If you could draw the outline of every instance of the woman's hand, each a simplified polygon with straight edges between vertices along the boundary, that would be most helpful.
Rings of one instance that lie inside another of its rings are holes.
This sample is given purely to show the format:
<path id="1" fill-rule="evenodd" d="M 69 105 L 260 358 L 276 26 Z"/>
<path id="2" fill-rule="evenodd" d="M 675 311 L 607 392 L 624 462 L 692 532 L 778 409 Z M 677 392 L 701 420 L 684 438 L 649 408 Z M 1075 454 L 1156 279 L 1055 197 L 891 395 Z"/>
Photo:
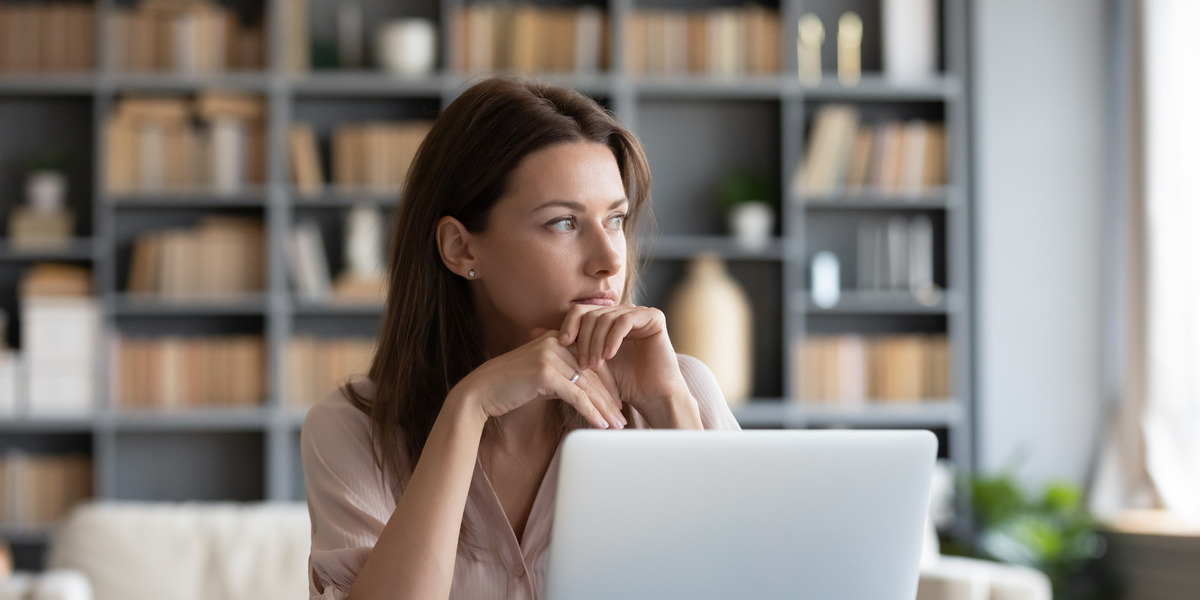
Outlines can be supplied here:
<path id="1" fill-rule="evenodd" d="M 604 384 L 599 375 L 580 366 L 572 352 L 558 343 L 559 331 L 536 331 L 531 341 L 520 347 L 487 361 L 463 378 L 456 387 L 472 390 L 485 417 L 499 417 L 534 400 L 557 398 L 569 403 L 590 423 L 597 428 L 623 428 L 627 423 L 621 412 L 621 402 L 614 389 Z M 575 373 L 580 373 L 575 382 L 570 381 Z"/>
<path id="2" fill-rule="evenodd" d="M 667 334 L 665 316 L 656 308 L 628 305 L 606 307 L 576 304 L 568 313 L 560 329 L 558 342 L 564 346 L 574 345 L 577 362 L 582 368 L 599 374 L 602 381 L 610 378 L 619 391 L 620 399 L 637 409 L 656 427 L 700 427 L 698 409 L 684 381 L 675 352 Z"/>

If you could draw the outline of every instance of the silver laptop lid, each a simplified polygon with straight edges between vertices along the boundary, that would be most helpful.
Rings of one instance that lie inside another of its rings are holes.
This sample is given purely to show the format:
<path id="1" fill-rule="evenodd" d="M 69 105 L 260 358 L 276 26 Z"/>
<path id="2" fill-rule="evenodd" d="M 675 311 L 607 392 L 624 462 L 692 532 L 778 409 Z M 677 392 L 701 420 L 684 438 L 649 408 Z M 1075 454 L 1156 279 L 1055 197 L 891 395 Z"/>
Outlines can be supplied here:
<path id="1" fill-rule="evenodd" d="M 823 600 L 912 600 L 916 594 L 919 556 L 938 441 L 928 431 L 755 431 L 733 432 L 583 430 L 571 433 L 563 444 L 546 588 L 548 600 L 627 599 L 809 598 Z"/>

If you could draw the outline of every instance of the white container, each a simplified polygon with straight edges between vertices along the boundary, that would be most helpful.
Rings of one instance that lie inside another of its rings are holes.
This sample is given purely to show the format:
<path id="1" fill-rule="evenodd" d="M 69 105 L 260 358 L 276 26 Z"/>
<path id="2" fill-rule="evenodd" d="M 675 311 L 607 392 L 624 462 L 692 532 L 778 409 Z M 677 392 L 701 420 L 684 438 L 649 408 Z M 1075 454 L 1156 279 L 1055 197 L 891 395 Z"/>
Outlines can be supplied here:
<path id="1" fill-rule="evenodd" d="M 883 68 L 885 77 L 895 82 L 911 82 L 928 80 L 936 75 L 937 65 L 937 17 L 935 0 L 883 0 L 882 5 Z"/>
<path id="2" fill-rule="evenodd" d="M 829 309 L 835 306 L 838 302 L 840 294 L 840 268 L 839 261 L 836 255 L 828 251 L 817 252 L 812 260 L 811 271 L 811 293 L 814 304 L 821 308 Z"/>
<path id="3" fill-rule="evenodd" d="M 51 214 L 59 212 L 65 205 L 68 184 L 66 177 L 62 172 L 51 170 L 39 170 L 31 172 L 27 177 L 25 190 L 26 202 L 35 212 L 42 214 Z"/>
<path id="4" fill-rule="evenodd" d="M 376 59 L 381 68 L 390 73 L 407 76 L 418 76 L 432 73 L 435 65 L 437 38 L 436 31 L 433 23 L 426 19 L 411 18 L 392 21 L 382 24 L 377 31 L 376 46 Z"/>
<path id="5" fill-rule="evenodd" d="M 774 227 L 774 212 L 770 204 L 763 202 L 746 202 L 737 205 L 730 209 L 728 216 L 730 229 L 738 243 L 749 250 L 761 250 L 765 249 L 771 238 Z"/>

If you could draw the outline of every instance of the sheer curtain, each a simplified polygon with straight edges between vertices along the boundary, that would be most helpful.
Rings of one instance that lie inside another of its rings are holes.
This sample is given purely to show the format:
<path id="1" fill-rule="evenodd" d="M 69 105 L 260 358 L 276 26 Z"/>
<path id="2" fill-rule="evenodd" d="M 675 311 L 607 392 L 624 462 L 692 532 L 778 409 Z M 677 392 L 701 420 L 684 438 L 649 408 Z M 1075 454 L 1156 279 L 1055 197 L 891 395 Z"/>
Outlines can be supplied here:
<path id="1" fill-rule="evenodd" d="M 1117 3 L 1114 100 L 1117 141 L 1110 204 L 1111 271 L 1108 319 L 1108 388 L 1110 417 L 1091 494 L 1091 506 L 1100 516 L 1112 516 L 1127 508 L 1163 508 L 1192 522 L 1200 522 L 1200 3 L 1195 0 L 1131 0 Z"/>

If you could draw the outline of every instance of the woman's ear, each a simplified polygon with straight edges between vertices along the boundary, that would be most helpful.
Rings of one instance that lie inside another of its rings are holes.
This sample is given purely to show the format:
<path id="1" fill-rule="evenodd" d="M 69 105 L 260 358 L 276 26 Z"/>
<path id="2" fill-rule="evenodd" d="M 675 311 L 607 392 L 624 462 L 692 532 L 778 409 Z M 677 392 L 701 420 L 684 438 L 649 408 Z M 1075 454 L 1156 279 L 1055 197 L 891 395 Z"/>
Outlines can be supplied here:
<path id="1" fill-rule="evenodd" d="M 436 232 L 438 248 L 443 262 L 449 270 L 465 278 L 473 278 L 475 266 L 475 258 L 472 252 L 471 245 L 472 237 L 459 220 L 449 216 L 444 216 L 438 222 Z"/>

